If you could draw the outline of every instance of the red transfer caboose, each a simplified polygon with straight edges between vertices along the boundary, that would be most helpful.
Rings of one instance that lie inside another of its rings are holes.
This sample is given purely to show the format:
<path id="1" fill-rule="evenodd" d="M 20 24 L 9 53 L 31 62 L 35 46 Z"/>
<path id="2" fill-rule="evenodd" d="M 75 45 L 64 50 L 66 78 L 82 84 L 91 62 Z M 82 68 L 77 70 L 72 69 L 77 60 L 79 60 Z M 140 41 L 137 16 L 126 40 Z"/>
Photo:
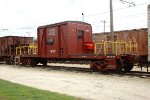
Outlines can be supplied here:
<path id="1" fill-rule="evenodd" d="M 59 23 L 43 26 L 38 27 L 38 57 L 47 58 L 70 58 L 71 55 L 75 55 L 84 54 L 92 53 L 94 48 L 94 45 L 92 41 L 92 28 L 90 24 L 84 22 L 72 21 L 67 21 L 65 22 Z"/>
<path id="2" fill-rule="evenodd" d="M 18 55 L 21 55 L 21 63 L 35 65 L 39 63 L 43 63 L 43 65 L 47 65 L 47 61 L 53 61 L 74 60 L 79 60 L 83 58 L 85 54 L 92 54 L 94 51 L 94 44 L 92 41 L 92 28 L 90 24 L 84 22 L 76 21 L 64 21 L 66 22 L 62 22 L 48 25 L 38 27 L 37 32 L 37 42 L 38 40 L 37 46 L 37 50 L 32 50 L 32 47 L 22 47 L 18 48 L 18 51 L 22 50 L 27 48 L 29 52 L 25 54 L 24 55 L 23 51 Z M 37 51 L 35 54 L 35 52 L 33 53 L 30 51 Z M 18 53 L 16 54 L 17 56 L 18 54 Z M 35 47 L 34 49 L 36 49 Z"/>

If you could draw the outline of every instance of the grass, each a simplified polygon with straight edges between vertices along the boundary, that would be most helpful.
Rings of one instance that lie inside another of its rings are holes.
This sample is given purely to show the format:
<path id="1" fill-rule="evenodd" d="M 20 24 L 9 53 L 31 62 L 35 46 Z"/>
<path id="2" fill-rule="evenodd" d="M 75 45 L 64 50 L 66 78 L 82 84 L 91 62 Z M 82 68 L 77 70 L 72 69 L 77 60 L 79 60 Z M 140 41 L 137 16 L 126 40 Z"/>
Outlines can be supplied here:
<path id="1" fill-rule="evenodd" d="M 64 94 L 61 94 L 47 91 L 43 90 L 41 90 L 34 88 L 29 87 L 17 84 L 2 80 L 0 80 L 0 100 L 80 100 L 82 99 L 71 96 L 68 96 Z"/>

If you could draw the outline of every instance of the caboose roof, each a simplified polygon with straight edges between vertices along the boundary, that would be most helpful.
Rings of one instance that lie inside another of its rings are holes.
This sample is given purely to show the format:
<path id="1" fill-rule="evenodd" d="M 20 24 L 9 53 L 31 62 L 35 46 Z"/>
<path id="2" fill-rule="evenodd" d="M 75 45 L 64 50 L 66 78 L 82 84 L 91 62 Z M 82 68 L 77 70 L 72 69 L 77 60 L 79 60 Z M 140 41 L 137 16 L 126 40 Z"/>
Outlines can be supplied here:
<path id="1" fill-rule="evenodd" d="M 70 23 L 78 23 L 83 24 L 92 25 L 90 24 L 85 22 L 79 21 L 66 21 L 62 22 L 51 24 L 40 26 L 37 28 L 43 28 L 52 26 L 56 26 L 65 24 Z"/>

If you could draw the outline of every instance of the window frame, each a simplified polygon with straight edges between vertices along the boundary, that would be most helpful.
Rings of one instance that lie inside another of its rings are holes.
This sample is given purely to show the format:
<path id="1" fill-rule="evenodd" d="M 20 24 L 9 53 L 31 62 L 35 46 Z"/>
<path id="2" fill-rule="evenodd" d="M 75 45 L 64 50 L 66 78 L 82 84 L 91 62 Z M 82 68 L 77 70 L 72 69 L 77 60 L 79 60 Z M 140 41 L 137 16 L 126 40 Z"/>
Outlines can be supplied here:
<path id="1" fill-rule="evenodd" d="M 49 38 L 46 40 L 46 44 L 49 45 L 54 45 L 54 39 L 53 38 Z"/>
<path id="2" fill-rule="evenodd" d="M 82 30 L 78 30 L 77 35 L 78 39 L 83 39 L 83 37 L 84 31 Z"/>

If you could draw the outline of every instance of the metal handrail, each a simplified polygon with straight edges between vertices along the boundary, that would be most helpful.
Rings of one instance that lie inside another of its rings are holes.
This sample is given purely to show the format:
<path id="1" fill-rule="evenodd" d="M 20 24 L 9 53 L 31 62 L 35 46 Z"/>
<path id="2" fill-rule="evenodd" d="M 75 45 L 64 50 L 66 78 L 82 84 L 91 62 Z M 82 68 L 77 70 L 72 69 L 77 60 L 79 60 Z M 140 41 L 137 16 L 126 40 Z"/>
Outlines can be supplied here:
<path id="1" fill-rule="evenodd" d="M 20 46 L 16 47 L 16 55 L 20 55 L 27 54 L 25 55 L 33 54 L 37 54 L 37 47 L 35 43 L 34 45 L 32 44 L 28 46 Z"/>
<path id="2" fill-rule="evenodd" d="M 124 41 L 120 41 L 116 40 L 118 41 L 104 41 L 99 43 L 95 43 L 95 48 L 94 52 L 96 55 L 97 51 L 97 47 L 99 46 L 102 48 L 97 52 L 99 53 L 97 54 L 100 54 L 100 51 L 101 50 L 102 53 L 101 54 L 102 54 L 106 55 L 111 53 L 117 55 L 121 54 L 138 53 L 138 44 L 137 43 L 132 41 L 128 42 Z"/>

